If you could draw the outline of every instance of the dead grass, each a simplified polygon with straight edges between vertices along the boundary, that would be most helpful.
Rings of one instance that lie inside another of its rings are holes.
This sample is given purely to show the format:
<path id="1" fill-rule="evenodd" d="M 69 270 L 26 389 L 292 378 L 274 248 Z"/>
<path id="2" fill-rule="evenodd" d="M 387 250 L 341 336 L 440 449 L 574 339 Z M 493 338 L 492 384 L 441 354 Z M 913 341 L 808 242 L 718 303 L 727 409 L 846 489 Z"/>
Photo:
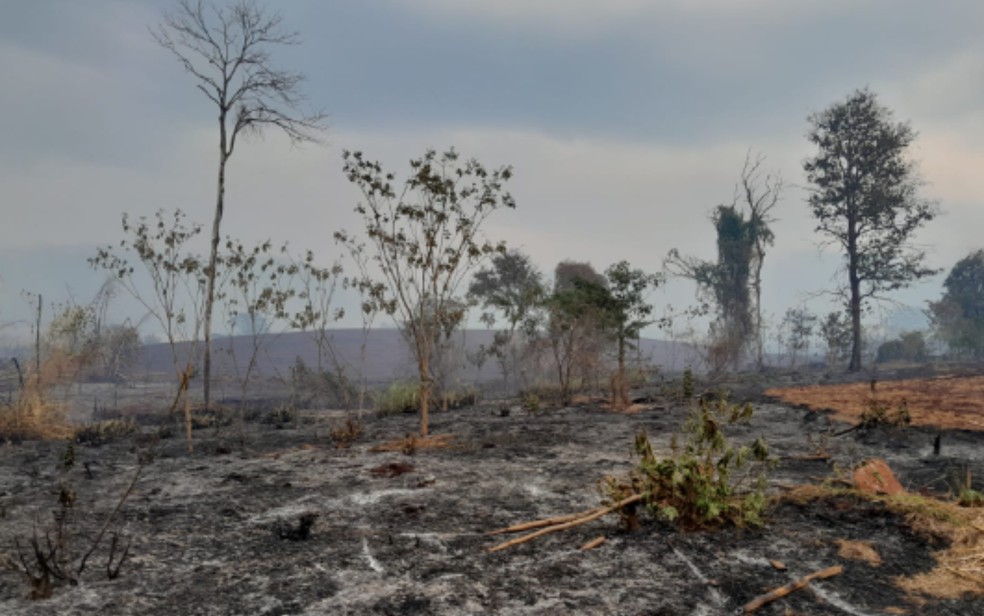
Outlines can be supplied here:
<path id="1" fill-rule="evenodd" d="M 371 448 L 370 451 L 375 452 L 401 452 L 409 455 L 420 450 L 448 448 L 453 444 L 453 436 L 449 434 L 439 434 L 426 437 L 421 437 L 417 435 L 408 435 L 407 437 L 384 442 Z"/>
<path id="2" fill-rule="evenodd" d="M 878 381 L 875 394 L 880 404 L 892 410 L 896 409 L 904 402 L 908 408 L 913 426 L 930 426 L 947 429 L 960 429 L 984 431 L 984 376 L 973 376 L 948 376 L 925 379 L 913 379 L 894 381 Z M 850 423 L 857 423 L 864 412 L 870 408 L 871 395 L 870 382 L 815 386 L 765 390 L 766 395 L 775 397 L 788 404 L 801 405 L 817 411 L 832 410 L 834 419 Z"/>
<path id="3" fill-rule="evenodd" d="M 934 553 L 936 566 L 929 572 L 895 579 L 898 586 L 910 594 L 947 599 L 963 598 L 967 596 L 984 597 L 984 513 L 979 509 L 961 507 L 954 503 L 909 493 L 893 496 L 871 495 L 854 490 L 808 485 L 799 487 L 783 496 L 783 500 L 803 504 L 814 501 L 851 498 L 882 503 L 888 510 L 904 518 L 912 531 L 930 541 L 942 541 L 947 547 Z"/>
<path id="4" fill-rule="evenodd" d="M 881 557 L 870 542 L 845 539 L 839 539 L 834 542 L 839 546 L 838 556 L 844 559 L 863 561 L 874 567 L 880 566 L 883 563 Z"/>
<path id="5" fill-rule="evenodd" d="M 60 439 L 69 438 L 74 435 L 74 429 L 68 420 L 64 406 L 48 399 L 46 395 L 43 378 L 39 387 L 37 375 L 29 375 L 17 401 L 11 404 L 0 406 L 0 439 L 16 440 L 33 439 Z"/>

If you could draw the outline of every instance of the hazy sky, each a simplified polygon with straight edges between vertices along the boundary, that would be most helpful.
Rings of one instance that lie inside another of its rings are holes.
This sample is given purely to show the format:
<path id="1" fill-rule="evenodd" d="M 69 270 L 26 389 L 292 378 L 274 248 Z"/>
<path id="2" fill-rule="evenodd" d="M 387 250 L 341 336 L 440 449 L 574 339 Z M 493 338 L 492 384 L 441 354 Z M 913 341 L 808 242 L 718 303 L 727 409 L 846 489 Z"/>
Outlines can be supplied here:
<path id="1" fill-rule="evenodd" d="M 491 166 L 512 164 L 516 174 L 511 187 L 519 208 L 491 219 L 487 233 L 529 253 L 547 274 L 562 259 L 588 260 L 600 270 L 621 259 L 655 272 L 670 248 L 711 259 L 716 251 L 709 215 L 714 205 L 730 202 L 747 150 L 760 152 L 789 185 L 776 212 L 776 245 L 766 258 L 764 294 L 767 311 L 778 314 L 807 300 L 807 293 L 834 286 L 837 254 L 821 257 L 804 197 L 801 161 L 811 154 L 806 117 L 866 86 L 920 134 L 913 152 L 927 183 L 922 195 L 937 200 L 945 213 L 918 236 L 934 266 L 946 268 L 984 243 L 984 4 L 978 0 L 927 2 L 912 0 L 286 0 L 268 4 L 283 12 L 287 28 L 299 30 L 303 44 L 275 52 L 278 65 L 306 73 L 309 104 L 330 112 L 328 144 L 293 148 L 277 135 L 238 146 L 229 167 L 225 232 L 248 241 L 270 238 L 314 251 L 326 262 L 341 256 L 331 237 L 336 229 L 358 230 L 357 193 L 341 174 L 341 151 L 359 149 L 399 173 L 427 148 L 452 147 Z M 139 216 L 178 207 L 203 224 L 211 222 L 217 158 L 216 110 L 172 57 L 147 32 L 170 2 L 164 0 L 10 0 L 0 4 L 0 246 L 0 325 L 22 322 L 30 315 L 21 290 L 44 293 L 46 299 L 88 301 L 104 278 L 84 263 L 99 245 L 119 242 L 121 213 Z M 651 296 L 659 311 L 664 303 L 685 304 L 693 299 L 693 285 L 680 281 Z M 942 276 L 897 296 L 916 308 L 939 295 Z M 135 316 L 122 301 L 115 316 Z"/>

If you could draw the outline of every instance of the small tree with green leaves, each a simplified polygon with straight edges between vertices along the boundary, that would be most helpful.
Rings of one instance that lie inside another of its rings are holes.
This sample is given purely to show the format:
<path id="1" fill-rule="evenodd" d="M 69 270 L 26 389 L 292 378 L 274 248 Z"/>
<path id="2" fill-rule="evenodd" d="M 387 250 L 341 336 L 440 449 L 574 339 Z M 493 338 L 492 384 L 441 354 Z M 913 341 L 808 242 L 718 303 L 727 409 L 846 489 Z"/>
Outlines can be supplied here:
<path id="1" fill-rule="evenodd" d="M 513 198 L 505 189 L 505 183 L 512 177 L 512 168 L 504 167 L 490 171 L 474 159 L 465 161 L 452 149 L 439 155 L 433 150 L 410 162 L 411 173 L 401 186 L 394 185 L 395 175 L 384 171 L 380 163 L 368 160 L 359 152 L 344 152 L 344 173 L 362 192 L 363 200 L 355 210 L 363 217 L 367 241 L 375 250 L 376 280 L 371 276 L 364 281 L 379 292 L 379 304 L 406 330 L 417 364 L 420 383 L 421 436 L 427 436 L 433 378 L 431 362 L 434 345 L 456 304 L 456 294 L 468 273 L 494 254 L 505 250 L 504 244 L 487 241 L 480 234 L 482 226 L 490 215 L 499 209 L 516 207 Z M 347 246 L 357 246 L 360 242 L 353 236 L 341 231 L 335 237 Z"/>
<path id="2" fill-rule="evenodd" d="M 518 331 L 536 328 L 537 308 L 542 306 L 546 293 L 540 273 L 527 255 L 515 250 L 493 255 L 490 266 L 477 271 L 469 286 L 468 295 L 480 303 L 485 310 L 481 320 L 492 328 L 500 314 L 505 321 L 507 327 L 495 332 L 493 342 L 485 351 L 497 359 L 501 370 L 504 386 L 509 387 L 510 374 L 516 372 L 519 366 L 520 347 L 516 339 Z"/>
<path id="3" fill-rule="evenodd" d="M 556 368 L 562 404 L 569 405 L 577 388 L 577 378 L 586 383 L 600 366 L 602 350 L 608 342 L 608 311 L 611 301 L 606 278 L 595 271 L 589 263 L 565 261 L 558 264 L 555 272 L 554 291 L 546 301 L 547 319 L 545 336 Z"/>
<path id="4" fill-rule="evenodd" d="M 91 267 L 110 271 L 119 281 L 121 286 L 142 305 L 164 333 L 179 383 L 179 396 L 184 398 L 186 433 L 189 451 L 192 447 L 190 412 L 188 402 L 188 381 L 192 377 L 198 354 L 201 328 L 204 314 L 204 295 L 206 280 L 201 259 L 188 251 L 188 246 L 201 232 L 201 225 L 186 222 L 185 214 L 179 209 L 169 214 L 160 209 L 152 220 L 142 217 L 133 223 L 126 213 L 122 218 L 122 228 L 126 236 L 117 247 L 109 246 L 98 249 L 96 256 L 88 260 Z M 144 276 L 150 281 L 150 290 L 142 283 Z"/>
<path id="5" fill-rule="evenodd" d="M 653 323 L 650 318 L 653 308 L 645 299 L 646 293 L 650 288 L 658 286 L 662 280 L 662 276 L 649 274 L 637 269 L 633 270 L 627 261 L 620 261 L 607 269 L 605 273 L 608 283 L 608 295 L 607 318 L 609 329 L 616 345 L 617 369 L 613 380 L 612 405 L 618 407 L 626 407 L 629 403 L 626 375 L 626 352 L 640 336 L 643 328 Z"/>
<path id="6" fill-rule="evenodd" d="M 249 343 L 245 362 L 234 352 L 235 344 L 230 342 L 231 358 L 240 388 L 240 422 L 243 418 L 249 385 L 256 370 L 261 352 L 272 340 L 273 334 L 283 332 L 275 329 L 278 324 L 286 325 L 290 318 L 288 302 L 296 295 L 296 289 L 291 285 L 299 270 L 298 266 L 286 258 L 288 246 L 282 245 L 277 251 L 269 240 L 248 247 L 238 240 L 227 238 L 221 261 L 227 280 L 227 292 L 220 296 L 225 308 L 233 334 L 246 337 Z M 236 331 L 237 325 L 246 331 Z"/>

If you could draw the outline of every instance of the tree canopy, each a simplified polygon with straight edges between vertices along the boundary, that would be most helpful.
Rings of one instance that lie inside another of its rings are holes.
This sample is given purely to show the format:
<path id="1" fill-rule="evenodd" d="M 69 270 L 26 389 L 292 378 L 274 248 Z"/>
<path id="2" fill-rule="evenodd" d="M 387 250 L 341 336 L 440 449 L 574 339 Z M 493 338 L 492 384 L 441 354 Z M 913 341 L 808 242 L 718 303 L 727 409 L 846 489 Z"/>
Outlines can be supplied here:
<path id="1" fill-rule="evenodd" d="M 914 233 L 938 214 L 935 205 L 917 196 L 920 182 L 915 165 L 905 154 L 917 135 L 908 124 L 895 122 L 891 111 L 879 103 L 875 94 L 866 88 L 854 92 L 845 100 L 809 117 L 809 140 L 817 149 L 816 154 L 802 163 L 808 180 L 813 186 L 807 202 L 817 222 L 816 230 L 843 252 L 847 281 L 842 290 L 852 327 L 852 349 L 849 371 L 861 370 L 861 313 L 868 300 L 882 298 L 884 293 L 900 289 L 936 271 L 924 265 L 925 253 L 912 242 Z"/>

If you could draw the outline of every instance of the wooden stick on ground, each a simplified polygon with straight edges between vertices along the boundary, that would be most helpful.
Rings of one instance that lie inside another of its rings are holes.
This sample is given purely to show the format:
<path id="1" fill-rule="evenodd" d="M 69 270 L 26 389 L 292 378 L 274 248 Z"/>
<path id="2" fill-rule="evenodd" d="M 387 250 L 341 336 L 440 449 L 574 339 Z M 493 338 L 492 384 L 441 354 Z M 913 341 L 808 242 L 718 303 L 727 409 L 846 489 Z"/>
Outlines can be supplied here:
<path id="1" fill-rule="evenodd" d="M 599 507 L 577 513 L 560 516 L 522 523 L 507 527 L 494 530 L 487 533 L 488 536 L 518 532 L 555 525 L 579 519 L 590 515 L 604 509 L 604 507 Z"/>
<path id="2" fill-rule="evenodd" d="M 564 530 L 578 526 L 602 517 L 607 514 L 633 503 L 641 501 L 646 495 L 644 494 L 635 494 L 611 506 L 595 510 L 590 514 L 580 518 L 546 527 L 539 530 L 513 539 L 497 545 L 487 550 L 490 552 L 496 552 L 531 540 L 547 534 Z"/>
<path id="3" fill-rule="evenodd" d="M 743 614 L 749 614 L 770 603 L 805 587 L 812 581 L 816 579 L 826 579 L 838 575 L 844 571 L 842 567 L 838 565 L 812 573 L 786 585 L 775 589 L 754 599 L 743 607 Z"/>
<path id="4" fill-rule="evenodd" d="M 605 543 L 606 539 L 605 535 L 600 535 L 581 546 L 580 551 L 586 551 L 597 548 Z"/>

